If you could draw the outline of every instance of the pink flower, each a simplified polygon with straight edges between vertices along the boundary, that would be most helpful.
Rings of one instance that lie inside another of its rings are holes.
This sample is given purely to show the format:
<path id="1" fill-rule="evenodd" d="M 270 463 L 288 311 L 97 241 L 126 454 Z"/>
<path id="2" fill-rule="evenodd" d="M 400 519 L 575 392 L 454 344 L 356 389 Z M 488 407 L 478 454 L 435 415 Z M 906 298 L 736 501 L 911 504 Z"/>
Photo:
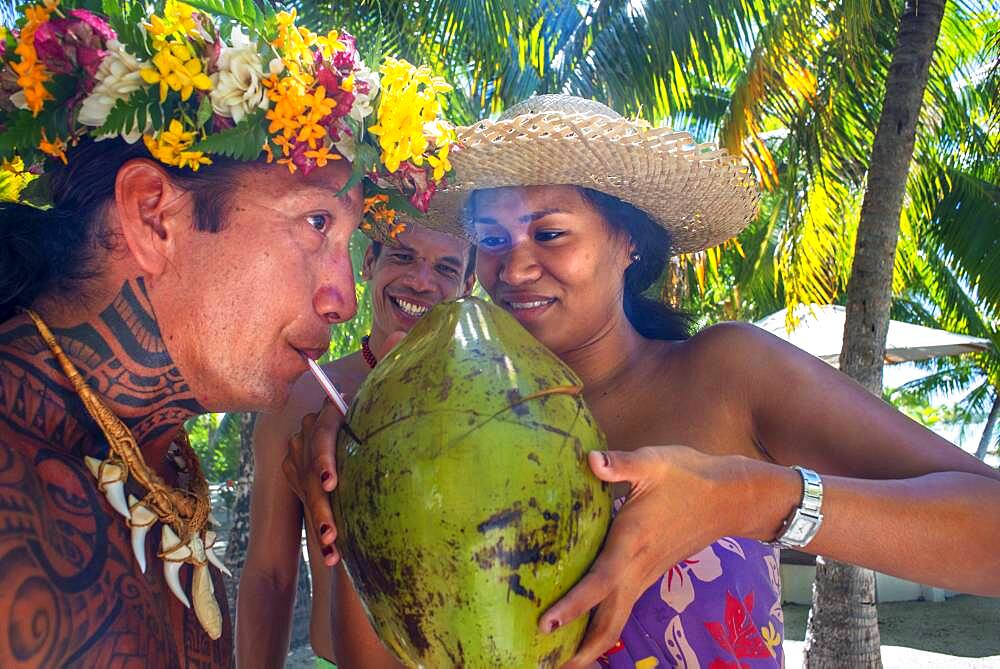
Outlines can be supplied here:
<path id="1" fill-rule="evenodd" d="M 326 62 L 320 62 L 316 74 L 317 83 L 325 87 L 326 97 L 333 99 L 337 103 L 329 116 L 334 119 L 346 116 L 350 113 L 355 99 L 354 93 L 341 89 L 342 75 L 338 72 L 330 68 Z"/>
<path id="2" fill-rule="evenodd" d="M 346 74 L 352 73 L 356 66 L 357 60 L 356 39 L 348 33 L 344 32 L 339 35 L 339 41 L 343 43 L 347 48 L 342 51 L 337 51 L 332 54 L 332 60 L 334 67 Z"/>
<path id="3" fill-rule="evenodd" d="M 347 49 L 349 50 L 335 52 L 332 56 L 332 62 L 335 68 L 344 72 L 349 72 L 353 71 L 355 64 L 355 53 L 353 49 Z"/>
<path id="4" fill-rule="evenodd" d="M 394 188 L 404 195 L 409 193 L 409 200 L 414 207 L 423 212 L 427 212 L 429 205 L 438 185 L 430 176 L 427 167 L 418 167 L 407 161 L 400 164 L 399 168 L 393 173 L 379 173 L 372 178 L 382 188 Z"/>
<path id="5" fill-rule="evenodd" d="M 82 81 L 83 92 L 88 94 L 95 84 L 94 76 L 106 54 L 106 43 L 117 36 L 106 20 L 84 9 L 75 9 L 68 12 L 67 18 L 50 20 L 40 26 L 35 33 L 35 48 L 39 58 L 51 72 L 59 74 L 72 74 L 77 67 L 82 68 L 89 76 Z"/>
<path id="6" fill-rule="evenodd" d="M 409 198 L 411 203 L 419 210 L 424 213 L 428 211 L 430 203 L 436 190 L 436 183 L 432 180 L 428 178 L 427 184 L 424 188 L 416 190 Z"/>
<path id="7" fill-rule="evenodd" d="M 298 168 L 302 170 L 302 174 L 306 176 L 312 172 L 316 167 L 316 162 L 305 155 L 309 148 L 308 144 L 304 142 L 296 142 L 290 153 L 289 158 Z"/>

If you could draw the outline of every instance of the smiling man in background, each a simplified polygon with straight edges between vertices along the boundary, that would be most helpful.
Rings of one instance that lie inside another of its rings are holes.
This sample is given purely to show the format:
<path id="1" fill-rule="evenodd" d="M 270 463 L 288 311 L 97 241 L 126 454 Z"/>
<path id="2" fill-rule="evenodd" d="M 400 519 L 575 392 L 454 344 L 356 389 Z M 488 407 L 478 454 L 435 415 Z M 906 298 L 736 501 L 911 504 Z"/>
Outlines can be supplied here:
<path id="1" fill-rule="evenodd" d="M 240 668 L 281 666 L 288 649 L 303 522 L 303 506 L 286 481 L 281 466 L 289 436 L 298 431 L 303 415 L 320 410 L 325 396 L 316 381 L 308 375 L 297 381 L 288 404 L 279 412 L 261 415 L 256 424 L 254 439 L 255 475 L 251 501 L 251 527 L 247 559 L 241 576 L 237 608 L 237 657 Z M 349 399 L 389 346 L 389 340 L 396 332 L 408 332 L 436 303 L 468 294 L 474 283 L 474 250 L 466 240 L 410 224 L 393 246 L 373 242 L 366 252 L 361 274 L 369 284 L 372 303 L 372 332 L 362 340 L 362 349 L 325 365 L 324 369 Z M 307 532 L 312 581 L 311 643 L 319 666 L 329 666 L 333 658 L 331 619 L 331 569 L 327 568 L 313 532 Z"/>

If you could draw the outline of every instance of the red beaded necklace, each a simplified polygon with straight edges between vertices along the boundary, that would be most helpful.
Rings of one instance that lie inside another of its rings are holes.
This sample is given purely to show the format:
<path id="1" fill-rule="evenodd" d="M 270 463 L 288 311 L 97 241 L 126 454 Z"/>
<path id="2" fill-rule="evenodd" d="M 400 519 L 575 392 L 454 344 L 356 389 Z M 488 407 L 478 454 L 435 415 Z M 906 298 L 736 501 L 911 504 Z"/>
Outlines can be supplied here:
<path id="1" fill-rule="evenodd" d="M 369 336 L 363 336 L 361 342 L 362 354 L 365 361 L 371 369 L 377 365 L 377 360 L 369 346 Z"/>

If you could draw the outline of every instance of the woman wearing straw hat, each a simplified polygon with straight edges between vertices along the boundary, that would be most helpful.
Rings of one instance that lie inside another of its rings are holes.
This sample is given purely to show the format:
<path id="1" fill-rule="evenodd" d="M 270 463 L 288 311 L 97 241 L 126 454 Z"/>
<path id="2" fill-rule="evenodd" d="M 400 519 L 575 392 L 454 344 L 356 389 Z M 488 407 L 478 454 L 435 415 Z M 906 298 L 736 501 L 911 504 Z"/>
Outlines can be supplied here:
<path id="1" fill-rule="evenodd" d="M 722 151 L 693 143 L 689 136 L 627 120 L 603 105 L 567 96 L 540 96 L 509 109 L 497 122 L 484 121 L 457 132 L 462 151 L 454 151 L 455 185 L 437 200 L 437 222 L 461 221 L 474 229 L 478 246 L 477 277 L 492 297 L 581 376 L 588 403 L 608 437 L 609 452 L 589 454 L 595 475 L 618 486 L 622 501 L 604 549 L 587 576 L 539 619 L 543 633 L 594 610 L 590 630 L 570 666 L 652 667 L 657 666 L 781 666 L 783 633 L 776 547 L 791 547 L 953 590 L 1000 596 L 1000 474 L 899 413 L 832 368 L 762 330 L 743 324 L 720 324 L 689 337 L 684 317 L 641 295 L 662 271 L 670 253 L 698 251 L 733 237 L 756 213 L 757 194 L 750 176 Z M 336 486 L 330 432 L 339 426 L 339 415 L 326 410 L 291 453 L 315 526 L 327 528 L 320 542 L 332 546 L 335 531 L 323 490 Z M 343 666 L 391 666 L 395 662 L 378 644 L 345 580 L 338 581 L 335 645 Z"/>

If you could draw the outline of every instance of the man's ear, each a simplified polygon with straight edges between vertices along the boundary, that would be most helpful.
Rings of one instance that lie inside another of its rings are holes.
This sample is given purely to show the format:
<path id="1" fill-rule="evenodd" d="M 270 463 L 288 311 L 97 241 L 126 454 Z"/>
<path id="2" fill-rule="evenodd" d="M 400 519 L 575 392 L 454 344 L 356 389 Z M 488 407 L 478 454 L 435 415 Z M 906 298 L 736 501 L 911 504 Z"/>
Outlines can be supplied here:
<path id="1" fill-rule="evenodd" d="M 118 171 L 115 186 L 115 211 L 127 245 L 134 259 L 144 273 L 154 276 L 161 274 L 170 264 L 177 247 L 178 234 L 191 227 L 190 209 L 191 203 L 187 191 L 178 187 L 163 168 L 151 160 L 137 159 L 125 163 Z"/>
<path id="2" fill-rule="evenodd" d="M 366 281 L 372 280 L 374 265 L 377 259 L 376 258 L 373 251 L 373 247 L 370 243 L 367 248 L 362 262 L 362 266 L 360 274 L 361 278 Z"/>

